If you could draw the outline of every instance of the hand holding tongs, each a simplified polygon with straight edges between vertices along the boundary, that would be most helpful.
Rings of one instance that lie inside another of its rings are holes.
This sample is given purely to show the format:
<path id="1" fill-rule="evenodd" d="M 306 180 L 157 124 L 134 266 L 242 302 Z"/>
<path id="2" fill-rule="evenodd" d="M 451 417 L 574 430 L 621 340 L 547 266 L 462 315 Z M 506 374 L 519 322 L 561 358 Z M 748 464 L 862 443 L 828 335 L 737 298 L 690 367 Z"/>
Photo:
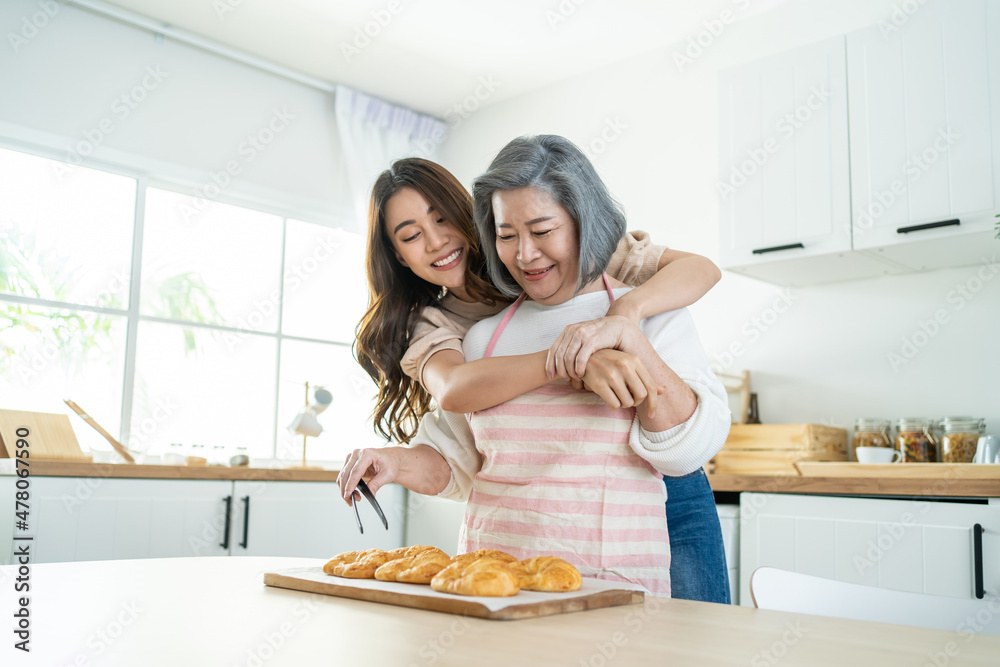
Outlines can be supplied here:
<path id="1" fill-rule="evenodd" d="M 385 528 L 388 529 L 388 522 L 379 504 L 371 490 L 363 480 L 359 479 L 356 487 L 356 491 L 360 491 L 373 507 L 381 520 Z M 364 530 L 357 507 L 357 503 L 352 494 L 352 506 L 353 506 L 359 531 L 363 534 Z"/>

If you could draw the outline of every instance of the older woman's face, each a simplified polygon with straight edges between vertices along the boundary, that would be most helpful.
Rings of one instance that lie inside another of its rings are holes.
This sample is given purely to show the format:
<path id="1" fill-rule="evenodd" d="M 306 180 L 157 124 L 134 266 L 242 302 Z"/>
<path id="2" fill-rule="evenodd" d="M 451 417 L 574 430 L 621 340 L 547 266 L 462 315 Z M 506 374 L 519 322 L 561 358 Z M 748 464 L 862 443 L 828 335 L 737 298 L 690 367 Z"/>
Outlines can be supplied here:
<path id="1" fill-rule="evenodd" d="M 579 272 L 579 248 L 576 223 L 567 211 L 545 191 L 530 187 L 507 191 L 498 191 L 493 195 L 492 203 L 496 227 L 496 248 L 500 259 L 515 280 L 531 299 L 546 305 L 553 305 L 565 302 L 576 295 Z"/>

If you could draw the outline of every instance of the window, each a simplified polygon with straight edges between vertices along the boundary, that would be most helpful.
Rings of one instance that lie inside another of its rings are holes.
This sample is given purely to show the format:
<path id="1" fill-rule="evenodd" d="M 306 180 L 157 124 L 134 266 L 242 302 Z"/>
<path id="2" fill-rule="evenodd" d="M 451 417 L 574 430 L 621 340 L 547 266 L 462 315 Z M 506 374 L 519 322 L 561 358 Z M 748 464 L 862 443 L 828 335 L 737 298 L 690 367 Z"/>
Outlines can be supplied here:
<path id="1" fill-rule="evenodd" d="M 145 184 L 145 179 L 67 165 L 45 158 L 0 148 L 0 403 L 4 408 L 66 413 L 62 398 L 72 398 L 132 450 L 160 455 L 174 443 L 226 448 L 227 455 L 244 446 L 252 457 L 298 460 L 303 442 L 286 428 L 304 404 L 305 382 L 331 390 L 334 403 L 319 418 L 326 432 L 308 442 L 308 460 L 340 462 L 353 448 L 378 444 L 369 419 L 376 387 L 353 359 L 350 346 L 367 300 L 363 263 L 364 241 L 359 234 L 232 205 L 205 201 Z M 73 416 L 73 428 L 84 449 L 110 449 L 102 437 Z M 131 303 L 133 266 L 139 279 L 136 303 Z M 137 194 L 146 205 L 137 217 Z"/>

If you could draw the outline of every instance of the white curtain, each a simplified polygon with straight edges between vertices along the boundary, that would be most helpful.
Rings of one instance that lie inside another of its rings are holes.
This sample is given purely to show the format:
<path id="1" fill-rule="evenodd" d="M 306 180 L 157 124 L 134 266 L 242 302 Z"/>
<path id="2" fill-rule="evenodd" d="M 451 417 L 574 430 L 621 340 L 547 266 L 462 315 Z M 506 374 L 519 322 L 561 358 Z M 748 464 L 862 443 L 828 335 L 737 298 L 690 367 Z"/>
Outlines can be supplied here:
<path id="1" fill-rule="evenodd" d="M 438 146 L 446 135 L 447 126 L 444 122 L 380 100 L 343 86 L 337 86 L 335 103 L 335 116 L 344 156 L 347 175 L 360 230 L 365 228 L 371 189 L 378 174 L 388 168 L 394 160 L 405 157 L 419 157 L 434 160 Z"/>

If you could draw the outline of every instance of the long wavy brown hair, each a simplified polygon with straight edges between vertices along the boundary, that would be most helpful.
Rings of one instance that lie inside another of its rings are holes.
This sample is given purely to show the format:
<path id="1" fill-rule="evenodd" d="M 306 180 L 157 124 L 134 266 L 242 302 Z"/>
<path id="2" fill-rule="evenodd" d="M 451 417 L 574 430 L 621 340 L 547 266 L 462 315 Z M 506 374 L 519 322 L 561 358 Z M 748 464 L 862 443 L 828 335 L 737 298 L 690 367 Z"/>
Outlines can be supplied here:
<path id="1" fill-rule="evenodd" d="M 369 306 L 357 328 L 354 349 L 356 359 L 378 386 L 377 404 L 373 412 L 374 430 L 387 439 L 407 443 L 415 435 L 420 418 L 430 410 L 431 395 L 418 383 L 401 371 L 400 361 L 408 347 L 412 324 L 422 309 L 438 302 L 442 295 L 442 287 L 425 281 L 399 262 L 386 229 L 385 208 L 390 198 L 405 187 L 414 189 L 463 235 L 467 244 L 465 288 L 470 297 L 484 303 L 494 304 L 508 301 L 486 279 L 485 263 L 472 219 L 473 204 L 470 195 L 454 176 L 438 164 L 419 158 L 405 158 L 397 161 L 379 176 L 374 185 L 369 205 L 366 269 L 369 291 Z"/>

